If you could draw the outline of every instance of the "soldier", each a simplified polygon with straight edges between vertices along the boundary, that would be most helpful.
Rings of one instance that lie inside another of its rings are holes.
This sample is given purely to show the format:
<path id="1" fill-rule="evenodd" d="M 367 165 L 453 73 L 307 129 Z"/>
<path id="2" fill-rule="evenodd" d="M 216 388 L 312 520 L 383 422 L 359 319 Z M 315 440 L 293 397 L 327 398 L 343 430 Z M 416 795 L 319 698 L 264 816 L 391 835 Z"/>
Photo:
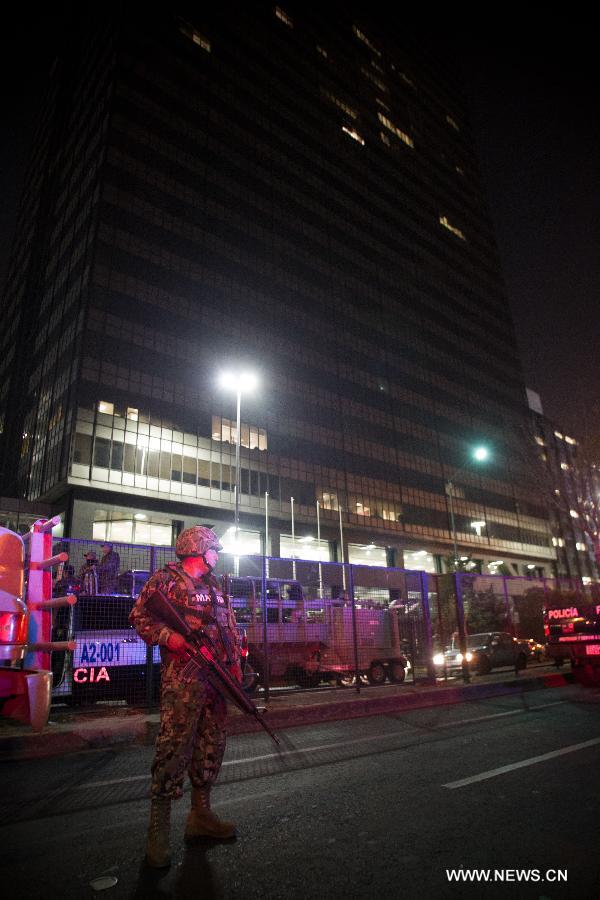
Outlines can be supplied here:
<path id="1" fill-rule="evenodd" d="M 100 560 L 98 568 L 99 582 L 99 594 L 111 594 L 116 592 L 120 561 L 120 556 L 113 548 L 112 543 L 103 543 L 101 547 L 103 554 Z"/>
<path id="2" fill-rule="evenodd" d="M 210 810 L 210 791 L 218 776 L 225 748 L 226 701 L 209 682 L 197 673 L 184 674 L 187 659 L 185 638 L 157 619 L 146 606 L 146 602 L 159 587 L 194 630 L 203 629 L 212 639 L 222 659 L 241 683 L 240 642 L 233 612 L 216 579 L 212 574 L 221 546 L 215 533 L 209 527 L 195 526 L 182 532 L 175 547 L 179 562 L 169 564 L 152 575 L 142 590 L 130 615 L 130 622 L 148 645 L 160 645 L 161 661 L 160 727 L 152 768 L 151 813 L 146 852 L 147 863 L 153 867 L 167 867 L 170 863 L 169 838 L 171 801 L 182 796 L 184 773 L 186 767 L 192 784 L 192 803 L 185 830 L 186 841 L 196 838 L 228 839 L 235 836 L 235 825 L 222 821 Z"/>

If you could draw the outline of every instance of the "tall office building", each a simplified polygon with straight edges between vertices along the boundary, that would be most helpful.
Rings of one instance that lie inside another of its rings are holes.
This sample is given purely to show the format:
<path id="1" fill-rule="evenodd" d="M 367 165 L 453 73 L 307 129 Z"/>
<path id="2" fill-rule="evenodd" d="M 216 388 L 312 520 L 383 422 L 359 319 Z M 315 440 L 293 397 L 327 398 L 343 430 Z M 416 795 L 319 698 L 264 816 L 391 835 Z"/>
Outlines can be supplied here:
<path id="1" fill-rule="evenodd" d="M 54 503 L 73 535 L 169 544 L 173 531 L 197 521 L 212 522 L 222 535 L 233 523 L 237 400 L 218 385 L 221 370 L 254 370 L 260 384 L 242 398 L 240 519 L 245 549 L 257 551 L 264 542 L 265 491 L 269 507 L 269 552 L 336 559 L 343 553 L 352 560 L 430 569 L 457 549 L 490 572 L 502 562 L 513 573 L 533 564 L 549 568 L 553 553 L 546 518 L 530 478 L 511 449 L 527 416 L 524 385 L 467 118 L 454 67 L 438 50 L 412 38 L 399 18 L 336 2 L 321 5 L 220 2 L 176 13 L 173 8 L 80 25 L 53 68 L 28 175 L 6 295 L 9 322 L 1 354 L 4 491 Z M 492 451 L 488 462 L 476 464 L 469 452 L 482 442 Z M 316 504 L 320 514 L 321 546 L 316 542 Z"/>

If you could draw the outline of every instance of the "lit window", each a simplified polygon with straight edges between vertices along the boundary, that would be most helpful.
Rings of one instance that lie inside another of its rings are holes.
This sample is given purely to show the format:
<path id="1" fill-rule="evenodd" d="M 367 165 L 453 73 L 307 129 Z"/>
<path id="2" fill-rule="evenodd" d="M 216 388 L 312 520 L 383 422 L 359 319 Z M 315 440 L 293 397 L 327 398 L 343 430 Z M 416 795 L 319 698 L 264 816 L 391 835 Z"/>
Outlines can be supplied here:
<path id="1" fill-rule="evenodd" d="M 381 52 L 375 47 L 364 33 L 355 25 L 353 27 L 353 31 L 356 36 L 379 57 L 381 57 Z"/>
<path id="2" fill-rule="evenodd" d="M 390 147 L 391 145 L 390 139 L 389 139 L 388 135 L 384 132 L 380 132 L 380 137 L 382 141 L 386 146 Z"/>
<path id="3" fill-rule="evenodd" d="M 571 517 L 575 519 L 579 518 L 579 516 L 578 512 L 572 509 L 570 509 L 569 512 Z"/>
<path id="4" fill-rule="evenodd" d="M 310 560 L 318 560 L 327 562 L 331 560 L 331 550 L 329 541 L 322 538 L 320 542 L 312 535 L 296 536 L 280 534 L 280 554 L 281 558 L 292 558 Z"/>
<path id="5" fill-rule="evenodd" d="M 326 50 L 318 44 L 316 47 L 318 53 L 327 59 L 328 58 L 328 54 Z"/>
<path id="6" fill-rule="evenodd" d="M 322 89 L 321 92 L 324 97 L 325 97 L 346 113 L 350 117 L 355 120 L 358 118 L 357 112 L 351 107 L 342 100 L 324 89 Z"/>
<path id="7" fill-rule="evenodd" d="M 535 440 L 538 445 L 543 446 L 545 446 L 545 442 L 543 438 L 539 436 L 535 436 Z"/>
<path id="8" fill-rule="evenodd" d="M 276 6 L 274 11 L 277 18 L 289 27 L 293 29 L 293 21 L 283 9 L 277 6 Z"/>
<path id="9" fill-rule="evenodd" d="M 451 127 L 457 131 L 461 130 L 460 129 L 457 123 L 451 116 L 447 115 L 446 116 L 446 121 Z"/>
<path id="10" fill-rule="evenodd" d="M 321 497 L 321 505 L 323 509 L 332 510 L 339 510 L 338 497 L 337 493 L 330 491 L 323 491 Z"/>
<path id="11" fill-rule="evenodd" d="M 415 89 L 415 84 L 405 73 L 401 72 L 399 74 L 401 79 L 410 86 L 414 89 Z"/>
<path id="12" fill-rule="evenodd" d="M 464 175 L 464 171 L 460 166 L 456 165 L 455 168 L 456 172 L 462 176 Z"/>
<path id="13" fill-rule="evenodd" d="M 564 438 L 566 442 L 572 445 L 576 445 L 577 443 L 578 442 L 574 439 L 568 436 L 565 436 Z"/>
<path id="14" fill-rule="evenodd" d="M 385 103 L 378 97 L 375 97 L 375 100 L 378 106 L 383 109 L 389 112 L 389 106 Z"/>
<path id="15" fill-rule="evenodd" d="M 98 406 L 98 412 L 103 413 L 110 415 L 114 415 L 114 404 L 109 402 L 103 401 L 99 401 Z"/>
<path id="16" fill-rule="evenodd" d="M 372 72 L 368 69 L 362 66 L 361 70 L 362 74 L 384 93 L 388 92 L 387 86 Z"/>
<path id="17" fill-rule="evenodd" d="M 378 119 L 389 131 L 395 135 L 409 147 L 414 148 L 414 144 L 410 136 L 396 126 L 385 116 L 381 113 L 378 113 Z"/>
<path id="18" fill-rule="evenodd" d="M 387 566 L 386 548 L 373 544 L 363 545 L 348 543 L 348 557 L 351 564 L 384 567 Z"/>
<path id="19" fill-rule="evenodd" d="M 130 420 L 137 422 L 139 417 L 139 412 L 137 408 L 127 407 L 126 417 Z"/>
<path id="20" fill-rule="evenodd" d="M 446 216 L 440 216 L 439 221 L 441 225 L 461 239 L 461 240 L 466 241 L 466 239 L 463 233 L 460 229 L 455 226 L 451 224 Z"/>
<path id="21" fill-rule="evenodd" d="M 569 470 L 570 468 L 569 464 L 565 462 L 561 462 L 560 467 L 564 470 Z"/>
<path id="22" fill-rule="evenodd" d="M 555 430 L 554 433 L 555 436 L 560 439 L 564 439 L 564 438 L 563 434 L 558 431 Z"/>
<path id="23" fill-rule="evenodd" d="M 180 31 L 197 45 L 207 52 L 211 53 L 211 43 L 206 37 L 186 22 L 182 22 L 180 25 Z"/>
<path id="24" fill-rule="evenodd" d="M 257 426 L 241 423 L 241 438 L 240 442 L 241 446 L 251 449 L 267 450 L 267 433 L 265 429 Z M 228 419 L 217 416 L 212 416 L 212 440 L 233 444 L 237 444 L 237 427 L 235 422 Z"/>
<path id="25" fill-rule="evenodd" d="M 576 542 L 576 549 L 579 551 L 586 551 L 586 549 L 587 549 L 585 544 L 581 542 Z"/>
<path id="26" fill-rule="evenodd" d="M 362 146 L 366 145 L 364 139 L 353 129 L 343 126 L 342 130 L 347 134 L 354 140 L 361 144 Z"/>

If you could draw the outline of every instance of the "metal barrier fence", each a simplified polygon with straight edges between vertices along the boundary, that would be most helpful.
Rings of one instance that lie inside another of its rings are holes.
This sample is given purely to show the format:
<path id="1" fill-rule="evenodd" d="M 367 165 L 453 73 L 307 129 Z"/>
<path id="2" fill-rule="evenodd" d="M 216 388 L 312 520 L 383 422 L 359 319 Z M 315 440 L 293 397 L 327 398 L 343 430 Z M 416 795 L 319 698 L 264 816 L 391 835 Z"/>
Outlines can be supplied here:
<path id="1" fill-rule="evenodd" d="M 256 556 L 235 558 L 221 553 L 216 575 L 225 576 L 239 627 L 247 635 L 249 651 L 244 681 L 248 690 L 302 689 L 323 685 L 360 688 L 364 684 L 400 683 L 415 673 L 416 667 L 426 669 L 431 653 L 431 635 L 427 602 L 427 574 L 419 572 Z M 105 700 L 151 705 L 158 701 L 159 648 L 147 648 L 127 621 L 130 611 L 149 574 L 175 558 L 173 548 L 114 544 L 111 553 L 102 554 L 98 542 L 63 539 L 55 541 L 54 553 L 65 550 L 70 561 L 55 571 L 54 594 L 78 593 L 78 603 L 55 611 L 54 638 L 76 640 L 75 652 L 53 653 L 54 701 L 83 706 Z"/>
<path id="2" fill-rule="evenodd" d="M 432 679 L 438 673 L 432 657 L 476 633 L 497 631 L 523 638 L 543 639 L 542 611 L 550 592 L 570 595 L 552 580 L 464 574 L 433 575 L 418 571 L 257 556 L 234 557 L 222 552 L 216 574 L 225 577 L 239 627 L 248 637 L 245 685 L 249 691 L 296 690 L 324 686 L 359 689 L 366 684 L 400 683 L 417 676 Z M 160 656 L 157 648 L 148 648 L 127 622 L 131 607 L 150 573 L 176 559 L 173 547 L 114 544 L 110 553 L 103 553 L 99 542 L 70 539 L 55 540 L 54 553 L 66 550 L 70 561 L 55 570 L 54 595 L 76 592 L 79 598 L 77 604 L 54 611 L 54 640 L 75 639 L 75 652 L 53 653 L 54 701 L 82 705 L 115 700 L 150 706 L 158 702 Z"/>

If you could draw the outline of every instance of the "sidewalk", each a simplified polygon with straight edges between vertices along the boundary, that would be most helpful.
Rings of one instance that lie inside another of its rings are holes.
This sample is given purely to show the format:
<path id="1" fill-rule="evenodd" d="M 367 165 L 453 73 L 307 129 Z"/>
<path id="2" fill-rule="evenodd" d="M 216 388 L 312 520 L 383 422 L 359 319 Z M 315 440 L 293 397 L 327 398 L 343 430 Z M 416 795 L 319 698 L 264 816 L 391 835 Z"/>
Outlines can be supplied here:
<path id="1" fill-rule="evenodd" d="M 362 686 L 359 694 L 355 688 L 333 688 L 291 693 L 272 693 L 265 716 L 272 730 L 349 718 L 396 713 L 409 709 L 459 703 L 567 685 L 571 683 L 570 673 L 560 673 L 543 665 L 518 676 L 506 671 L 475 679 L 469 684 L 453 681 L 413 685 Z M 42 734 L 34 733 L 27 727 L 0 717 L 0 760 L 46 757 L 131 743 L 153 743 L 157 733 L 159 718 L 157 710 L 149 712 L 133 708 L 104 706 L 82 712 L 58 707 L 52 710 L 48 725 Z M 230 706 L 228 734 L 262 731 L 254 720 Z"/>

